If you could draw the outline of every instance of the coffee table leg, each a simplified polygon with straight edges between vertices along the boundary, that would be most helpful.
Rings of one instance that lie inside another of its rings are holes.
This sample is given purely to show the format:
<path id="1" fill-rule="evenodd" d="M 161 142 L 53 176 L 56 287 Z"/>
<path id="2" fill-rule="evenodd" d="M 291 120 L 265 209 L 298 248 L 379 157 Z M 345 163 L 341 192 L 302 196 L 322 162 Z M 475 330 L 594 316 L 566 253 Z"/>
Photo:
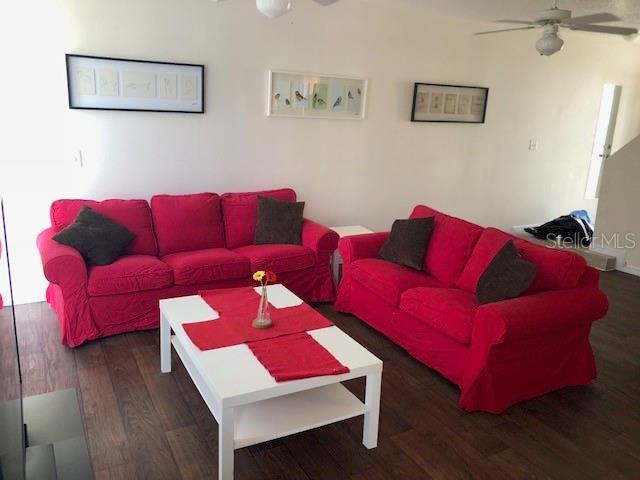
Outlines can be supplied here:
<path id="1" fill-rule="evenodd" d="M 219 480 L 232 480 L 234 475 L 234 412 L 233 408 L 223 408 L 220 415 L 219 424 L 218 461 Z"/>
<path id="2" fill-rule="evenodd" d="M 366 375 L 366 387 L 365 398 L 366 412 L 364 416 L 363 439 L 363 445 L 369 449 L 377 447 L 380 403 L 381 383 L 381 372 L 373 374 Z"/>
<path id="3" fill-rule="evenodd" d="M 171 328 L 168 322 L 161 312 L 160 317 L 160 348 L 161 368 L 161 372 L 166 373 L 171 372 Z"/>

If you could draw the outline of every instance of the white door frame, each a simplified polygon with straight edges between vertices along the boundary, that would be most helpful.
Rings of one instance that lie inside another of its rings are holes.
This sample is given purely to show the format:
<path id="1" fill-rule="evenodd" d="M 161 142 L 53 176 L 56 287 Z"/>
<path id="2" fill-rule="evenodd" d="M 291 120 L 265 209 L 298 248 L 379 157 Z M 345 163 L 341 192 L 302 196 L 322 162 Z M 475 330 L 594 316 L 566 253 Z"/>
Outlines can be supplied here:
<path id="1" fill-rule="evenodd" d="M 585 192 L 585 199 L 597 199 L 599 196 L 600 185 L 605 162 L 612 152 L 612 145 L 620 99 L 622 86 L 608 83 L 603 86 L 600 108 L 598 116 L 590 165 Z"/>

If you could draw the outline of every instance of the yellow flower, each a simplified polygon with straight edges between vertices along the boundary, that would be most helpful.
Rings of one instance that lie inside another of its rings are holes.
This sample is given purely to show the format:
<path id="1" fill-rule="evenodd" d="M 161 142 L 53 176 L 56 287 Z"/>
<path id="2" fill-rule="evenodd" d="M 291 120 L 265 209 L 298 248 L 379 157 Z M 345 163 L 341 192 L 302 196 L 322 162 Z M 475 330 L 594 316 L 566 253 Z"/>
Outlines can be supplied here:
<path id="1" fill-rule="evenodd" d="M 253 278 L 255 281 L 262 282 L 263 279 L 266 274 L 266 272 L 264 271 L 257 271 L 253 274 Z"/>

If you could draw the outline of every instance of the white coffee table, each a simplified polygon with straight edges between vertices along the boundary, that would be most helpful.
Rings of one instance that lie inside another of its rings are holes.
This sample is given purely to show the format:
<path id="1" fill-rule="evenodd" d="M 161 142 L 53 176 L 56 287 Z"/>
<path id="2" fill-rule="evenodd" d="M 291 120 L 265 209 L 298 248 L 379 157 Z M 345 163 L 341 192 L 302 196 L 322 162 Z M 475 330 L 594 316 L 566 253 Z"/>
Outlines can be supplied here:
<path id="1" fill-rule="evenodd" d="M 340 421 L 364 414 L 363 443 L 369 449 L 377 446 L 382 364 L 380 360 L 335 326 L 309 331 L 312 336 L 351 371 L 345 374 L 316 377 L 279 383 L 274 380 L 245 344 L 204 351 L 199 350 L 186 335 L 181 324 L 219 318 L 218 314 L 198 295 L 160 300 L 160 337 L 161 371 L 167 373 L 171 371 L 171 344 L 177 353 L 219 426 L 219 480 L 233 479 L 234 450 Z M 283 285 L 268 286 L 270 304 L 280 307 L 297 305 L 303 302 Z M 362 402 L 339 382 L 366 376 L 365 403 Z"/>

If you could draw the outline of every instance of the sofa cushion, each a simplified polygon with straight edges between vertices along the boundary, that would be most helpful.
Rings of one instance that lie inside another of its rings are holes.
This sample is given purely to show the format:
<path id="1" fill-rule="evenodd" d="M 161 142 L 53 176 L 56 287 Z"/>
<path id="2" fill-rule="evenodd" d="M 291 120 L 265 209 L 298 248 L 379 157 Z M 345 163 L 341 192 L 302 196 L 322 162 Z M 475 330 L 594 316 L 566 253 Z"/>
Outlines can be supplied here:
<path id="1" fill-rule="evenodd" d="M 112 219 L 126 228 L 136 235 L 135 239 L 129 244 L 124 253 L 129 254 L 158 255 L 158 249 L 153 226 L 151 211 L 148 203 L 144 200 L 127 200 L 113 199 L 101 201 L 74 199 L 61 199 L 53 202 L 50 209 L 51 225 L 57 232 L 72 224 L 83 206 L 86 205 L 97 212 Z"/>
<path id="2" fill-rule="evenodd" d="M 160 256 L 164 256 L 173 253 L 225 247 L 224 229 L 219 196 L 213 193 L 199 193 L 186 195 L 157 195 L 151 198 L 151 208 Z"/>
<path id="3" fill-rule="evenodd" d="M 532 284 L 525 293 L 533 293 L 550 290 L 573 288 L 577 285 L 586 268 L 586 262 L 584 258 L 572 252 L 537 245 L 494 228 L 487 228 L 483 233 L 477 243 L 470 259 L 456 283 L 458 287 L 470 292 L 475 292 L 480 277 L 497 253 L 509 240 L 513 240 L 518 251 L 524 259 L 538 266 L 538 270 L 536 276 Z"/>
<path id="4" fill-rule="evenodd" d="M 370 258 L 357 260 L 351 264 L 352 278 L 359 283 L 374 293 L 382 300 L 386 303 L 393 306 L 399 306 L 401 294 L 406 290 L 417 287 L 429 286 L 430 287 L 444 287 L 438 280 L 422 271 L 417 271 L 413 269 L 383 260 Z"/>
<path id="5" fill-rule="evenodd" d="M 315 266 L 315 255 L 312 249 L 305 246 L 286 244 L 267 244 L 263 245 L 250 245 L 238 248 L 233 251 L 247 258 L 250 262 L 252 272 L 259 270 L 268 270 L 278 273 L 301 270 Z"/>
<path id="6" fill-rule="evenodd" d="M 244 278 L 250 280 L 250 264 L 248 259 L 239 254 L 224 248 L 216 248 L 201 250 L 175 253 L 162 257 L 162 261 L 172 268 L 175 285 L 192 285 L 224 280 Z"/>
<path id="7" fill-rule="evenodd" d="M 463 344 L 470 344 L 474 318 L 478 305 L 476 296 L 472 293 L 460 289 L 448 288 L 419 287 L 407 290 L 401 296 L 400 309 L 406 312 L 453 339 Z"/>
<path id="8" fill-rule="evenodd" d="M 431 274 L 447 286 L 453 286 L 456 280 L 462 271 L 471 255 L 474 246 L 483 231 L 482 227 L 458 218 L 447 215 L 425 206 L 419 205 L 414 208 L 410 218 L 435 217 L 435 226 L 428 242 L 424 265 L 425 271 Z"/>
<path id="9" fill-rule="evenodd" d="M 258 195 L 285 201 L 292 202 L 296 202 L 296 194 L 294 190 L 286 188 L 282 189 L 255 192 L 237 193 L 225 193 L 221 198 L 222 211 L 223 215 L 227 248 L 235 248 L 253 244 L 254 240 L 257 218 L 257 199 Z"/>
<path id="10" fill-rule="evenodd" d="M 144 255 L 128 255 L 120 258 L 110 265 L 90 267 L 88 273 L 88 292 L 90 296 L 100 296 L 121 294 L 163 288 L 173 285 L 173 276 L 171 268 L 154 256 Z"/>

